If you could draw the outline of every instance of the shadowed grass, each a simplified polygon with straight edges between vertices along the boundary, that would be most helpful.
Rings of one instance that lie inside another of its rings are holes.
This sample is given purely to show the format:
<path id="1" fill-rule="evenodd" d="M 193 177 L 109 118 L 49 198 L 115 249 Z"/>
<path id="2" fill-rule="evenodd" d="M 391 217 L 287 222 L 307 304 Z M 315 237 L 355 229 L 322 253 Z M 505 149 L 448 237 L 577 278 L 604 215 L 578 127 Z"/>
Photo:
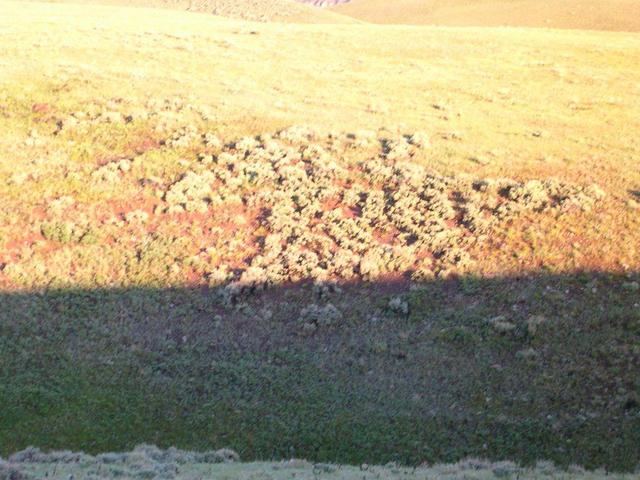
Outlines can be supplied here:
<path id="1" fill-rule="evenodd" d="M 410 306 L 408 315 L 396 314 L 385 307 L 394 285 L 364 284 L 348 286 L 332 302 L 354 305 L 338 327 L 303 336 L 296 316 L 312 293 L 302 284 L 254 296 L 241 311 L 224 309 L 211 289 L 178 289 L 72 290 L 2 294 L 0 320 L 0 443 L 3 455 L 32 444 L 50 448 L 83 449 L 90 452 L 127 449 L 142 441 L 198 449 L 226 446 L 236 449 L 245 460 L 296 457 L 344 463 L 451 462 L 470 455 L 530 463 L 539 459 L 632 471 L 640 454 L 640 386 L 637 375 L 640 310 L 628 276 L 584 274 L 558 276 L 542 275 L 497 279 L 466 278 L 423 285 L 423 289 L 402 295 Z M 496 328 L 496 316 L 514 326 L 504 332 Z M 530 318 L 542 318 L 534 329 Z M 262 314 L 268 306 L 273 315 Z"/>

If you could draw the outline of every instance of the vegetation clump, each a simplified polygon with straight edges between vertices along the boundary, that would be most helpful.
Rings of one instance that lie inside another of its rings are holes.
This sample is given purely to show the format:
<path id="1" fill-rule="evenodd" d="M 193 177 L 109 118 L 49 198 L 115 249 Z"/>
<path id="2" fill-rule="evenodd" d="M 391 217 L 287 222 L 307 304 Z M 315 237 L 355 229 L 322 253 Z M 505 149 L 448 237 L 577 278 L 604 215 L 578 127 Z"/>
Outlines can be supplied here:
<path id="1" fill-rule="evenodd" d="M 114 183 L 120 180 L 121 176 L 131 169 L 131 162 L 128 158 L 110 162 L 100 167 L 93 172 L 91 176 L 95 181 L 107 183 Z"/>
<path id="2" fill-rule="evenodd" d="M 226 294 L 232 296 L 247 289 L 308 279 L 316 281 L 361 279 L 374 280 L 382 276 L 410 273 L 416 281 L 467 272 L 475 264 L 468 248 L 485 240 L 487 232 L 517 217 L 521 212 L 566 211 L 572 207 L 590 208 L 605 195 L 597 186 L 583 187 L 554 180 L 521 182 L 508 179 L 475 180 L 466 176 L 444 176 L 433 173 L 411 160 L 416 150 L 427 147 L 429 141 L 424 133 L 380 137 L 378 153 L 362 161 L 349 162 L 347 154 L 355 138 L 372 139 L 370 134 L 324 134 L 307 126 L 293 126 L 274 135 L 246 137 L 234 142 L 222 143 L 207 133 L 202 137 L 204 146 L 211 143 L 220 149 L 216 154 L 201 153 L 198 168 L 188 171 L 164 193 L 165 212 L 211 212 L 234 205 L 253 218 L 247 225 L 261 232 L 254 253 L 233 277 Z"/>
<path id="3" fill-rule="evenodd" d="M 301 325 L 304 333 L 311 333 L 320 328 L 325 328 L 335 326 L 342 318 L 342 314 L 332 303 L 328 303 L 323 306 L 312 304 L 304 308 L 300 313 L 298 321 Z"/>
<path id="4" fill-rule="evenodd" d="M 106 163 L 89 173 L 101 193 L 116 184 L 124 191 L 133 192 L 131 182 L 152 190 L 153 203 L 128 206 L 118 211 L 103 212 L 105 218 L 92 224 L 83 205 L 70 195 L 59 195 L 47 206 L 48 218 L 41 223 L 40 231 L 45 239 L 65 244 L 76 242 L 95 243 L 97 231 L 124 247 L 128 237 L 122 232 L 135 230 L 140 247 L 166 221 L 166 235 L 182 237 L 191 252 L 175 252 L 174 258 L 188 258 L 171 264 L 175 279 L 189 267 L 209 285 L 221 287 L 220 293 L 228 304 L 237 302 L 239 296 L 271 286 L 310 280 L 317 283 L 409 278 L 415 283 L 466 274 L 475 268 L 476 260 L 472 251 L 511 222 L 528 213 L 553 212 L 555 216 L 593 209 L 606 195 L 597 185 L 581 186 L 554 179 L 522 181 L 502 178 L 476 179 L 468 175 L 440 175 L 415 159 L 430 143 L 425 132 L 380 131 L 324 132 L 307 125 L 295 125 L 271 134 L 242 137 L 229 141 L 186 120 L 186 115 L 203 110 L 180 99 L 150 102 L 148 119 L 153 119 L 163 140 L 154 143 L 155 155 L 174 154 L 177 160 L 170 165 L 171 176 L 160 177 L 156 162 L 146 155 L 126 156 Z M 91 106 L 81 119 L 101 119 L 107 111 L 119 111 L 126 120 L 134 108 L 125 102 Z M 6 272 L 26 271 L 14 265 L 18 258 L 9 260 Z M 196 248 L 201 237 L 213 242 Z M 82 169 L 75 169 L 73 175 L 82 181 Z M 184 222 L 196 222 L 191 233 Z M 137 260 L 126 258 L 122 261 L 129 265 Z M 168 227 L 175 221 L 181 226 Z"/>
<path id="5" fill-rule="evenodd" d="M 144 479 L 169 479 L 178 478 L 183 468 L 189 468 L 193 465 L 232 463 L 241 461 L 239 455 L 231 449 L 223 449 L 200 452 L 181 450 L 173 447 L 163 450 L 153 445 L 142 444 L 137 446 L 131 452 L 115 453 L 104 453 L 94 456 L 80 452 L 60 451 L 44 452 L 36 447 L 29 447 L 10 456 L 8 464 L 0 459 L 0 480 L 16 480 L 33 478 L 32 472 L 39 472 L 44 468 L 44 477 L 48 476 L 47 469 L 83 468 L 88 476 L 133 478 Z"/>
<path id="6" fill-rule="evenodd" d="M 397 295 L 390 300 L 388 305 L 391 311 L 398 314 L 407 315 L 409 314 L 409 303 Z"/>
<path id="7" fill-rule="evenodd" d="M 211 186 L 215 178 L 213 174 L 209 172 L 204 172 L 199 174 L 191 171 L 184 174 L 180 180 L 173 184 L 165 194 L 164 199 L 168 205 L 166 209 L 166 213 L 173 213 L 185 211 L 192 212 L 206 212 L 210 203 L 216 198 Z"/>
<path id="8" fill-rule="evenodd" d="M 163 450 L 151 445 L 140 445 L 130 452 L 100 454 L 94 457 L 83 453 L 65 452 L 39 453 L 37 457 L 22 459 L 18 453 L 13 461 L 4 462 L 0 458 L 0 480 L 31 480 L 49 478 L 61 478 L 165 480 L 188 478 L 222 478 L 230 480 L 283 480 L 294 477 L 303 480 L 347 480 L 356 478 L 364 480 L 416 480 L 424 478 L 436 478 L 446 480 L 465 478 L 493 480 L 516 477 L 524 480 L 541 478 L 573 480 L 578 479 L 627 478 L 628 476 L 601 471 L 588 471 L 574 465 L 561 469 L 551 462 L 539 461 L 534 465 L 523 467 L 509 460 L 493 461 L 471 458 L 467 458 L 454 463 L 426 465 L 407 467 L 394 462 L 383 465 L 364 464 L 353 466 L 315 462 L 294 458 L 278 462 L 262 462 L 240 463 L 237 453 L 226 449 L 209 452 L 182 451 L 173 447 Z"/>

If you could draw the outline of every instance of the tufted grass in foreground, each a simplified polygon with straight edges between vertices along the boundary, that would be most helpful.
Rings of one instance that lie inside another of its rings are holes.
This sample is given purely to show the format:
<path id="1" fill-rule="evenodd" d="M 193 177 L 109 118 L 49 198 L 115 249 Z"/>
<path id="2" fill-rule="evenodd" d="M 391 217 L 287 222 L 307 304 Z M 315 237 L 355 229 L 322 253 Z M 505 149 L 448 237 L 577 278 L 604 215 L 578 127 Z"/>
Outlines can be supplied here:
<path id="1" fill-rule="evenodd" d="M 612 475 L 605 471 L 587 471 L 575 465 L 560 470 L 551 462 L 539 462 L 533 467 L 520 467 L 509 461 L 493 462 L 471 458 L 452 464 L 438 464 L 431 466 L 405 467 L 392 463 L 382 466 L 367 465 L 353 466 L 322 463 L 314 463 L 299 459 L 293 459 L 277 462 L 260 462 L 242 463 L 235 452 L 225 449 L 200 453 L 175 449 L 162 450 L 152 445 L 139 445 L 133 451 L 124 453 L 106 453 L 96 456 L 66 451 L 45 453 L 34 447 L 30 447 L 9 457 L 8 461 L 0 460 L 0 479 L 18 480 L 53 479 L 176 479 L 196 479 L 209 478 L 231 480 L 282 480 L 294 478 L 301 480 L 413 480 L 433 478 L 445 480 L 463 479 L 474 480 L 486 480 L 503 478 L 534 479 L 540 478 L 569 480 L 576 479 L 597 480 L 605 477 L 612 480 L 638 478 L 635 474 Z"/>

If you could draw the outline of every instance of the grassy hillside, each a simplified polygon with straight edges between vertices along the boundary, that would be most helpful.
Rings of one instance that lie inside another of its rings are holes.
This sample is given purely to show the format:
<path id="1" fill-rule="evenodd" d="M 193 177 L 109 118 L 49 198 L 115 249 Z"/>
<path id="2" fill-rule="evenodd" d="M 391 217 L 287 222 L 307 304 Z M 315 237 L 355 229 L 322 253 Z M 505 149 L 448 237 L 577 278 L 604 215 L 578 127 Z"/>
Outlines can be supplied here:
<path id="1" fill-rule="evenodd" d="M 53 3 L 68 3 L 90 5 L 121 6 L 134 7 L 159 8 L 212 14 L 220 16 L 251 21 L 289 23 L 320 24 L 350 24 L 360 22 L 350 17 L 341 15 L 325 9 L 320 9 L 292 0 L 75 0 L 71 1 L 63 0 L 49 0 Z"/>
<path id="2" fill-rule="evenodd" d="M 464 26 L 502 26 L 600 30 L 640 32 L 640 2 L 635 0 L 460 0 L 352 0 L 350 2 L 333 7 L 334 11 L 368 22 L 391 24 L 414 24 Z"/>
<path id="3" fill-rule="evenodd" d="M 314 461 L 386 463 L 454 462 L 468 456 L 532 463 L 539 459 L 632 471 L 640 458 L 639 314 L 640 158 L 640 36 L 622 33 L 355 25 L 260 24 L 169 10 L 2 1 L 0 21 L 0 433 L 0 455 L 31 445 L 99 452 L 130 449 L 141 441 L 204 450 L 220 445 L 236 449 L 244 459 L 305 457 Z"/>

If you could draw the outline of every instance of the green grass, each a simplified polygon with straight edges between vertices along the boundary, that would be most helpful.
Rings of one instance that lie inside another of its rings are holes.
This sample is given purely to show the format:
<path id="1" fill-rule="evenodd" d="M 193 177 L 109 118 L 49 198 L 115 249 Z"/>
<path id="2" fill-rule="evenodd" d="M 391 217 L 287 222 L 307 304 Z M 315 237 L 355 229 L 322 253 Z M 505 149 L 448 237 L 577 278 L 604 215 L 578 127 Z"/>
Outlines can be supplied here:
<path id="1" fill-rule="evenodd" d="M 640 409 L 636 403 L 640 389 L 636 367 L 639 356 L 640 310 L 632 304 L 638 297 L 621 286 L 628 278 L 599 276 L 603 294 L 594 295 L 584 288 L 585 278 L 579 275 L 480 280 L 481 288 L 468 289 L 470 280 L 437 282 L 407 296 L 412 310 L 409 318 L 387 315 L 379 325 L 369 326 L 366 317 L 384 297 L 374 294 L 379 285 L 354 287 L 342 300 L 356 306 L 348 322 L 337 331 L 320 332 L 310 338 L 300 335 L 291 313 L 306 294 L 298 288 L 282 293 L 289 302 L 274 306 L 273 320 L 256 322 L 256 312 L 269 303 L 269 295 L 253 298 L 246 313 L 223 310 L 212 291 L 196 289 L 67 290 L 3 295 L 0 318 L 0 441 L 3 455 L 32 444 L 48 448 L 66 448 L 96 452 L 129 449 L 141 442 L 195 449 L 226 446 L 236 449 L 245 460 L 299 457 L 340 463 L 452 462 L 469 455 L 531 463 L 541 459 L 628 471 L 634 469 L 640 454 Z M 518 326 L 511 333 L 498 333 L 484 320 L 505 313 Z M 531 337 L 524 321 L 533 313 L 550 318 Z M 540 351 L 540 359 L 527 362 L 514 354 L 527 347 Z M 371 342 L 386 340 L 386 349 L 369 348 Z M 217 327 L 212 319 L 221 312 L 223 320 Z"/>

